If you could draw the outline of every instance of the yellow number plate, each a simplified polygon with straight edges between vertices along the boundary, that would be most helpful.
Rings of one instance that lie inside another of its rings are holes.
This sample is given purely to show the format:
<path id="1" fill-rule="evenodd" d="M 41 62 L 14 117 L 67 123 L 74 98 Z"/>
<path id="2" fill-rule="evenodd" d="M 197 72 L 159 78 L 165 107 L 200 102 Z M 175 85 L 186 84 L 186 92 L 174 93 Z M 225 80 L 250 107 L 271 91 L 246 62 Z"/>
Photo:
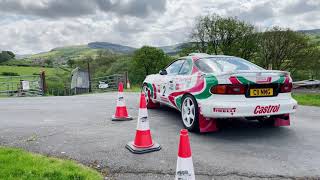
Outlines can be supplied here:
<path id="1" fill-rule="evenodd" d="M 250 89 L 250 96 L 256 97 L 257 96 L 273 96 L 273 88 L 259 88 L 257 89 Z"/>

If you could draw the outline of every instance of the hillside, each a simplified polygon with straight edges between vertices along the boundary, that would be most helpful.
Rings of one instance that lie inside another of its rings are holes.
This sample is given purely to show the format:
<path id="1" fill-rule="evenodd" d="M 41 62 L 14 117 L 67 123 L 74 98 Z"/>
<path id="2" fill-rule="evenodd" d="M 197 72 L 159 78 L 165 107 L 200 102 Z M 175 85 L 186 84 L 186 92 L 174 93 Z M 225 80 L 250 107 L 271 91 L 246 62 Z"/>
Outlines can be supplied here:
<path id="1" fill-rule="evenodd" d="M 55 48 L 48 52 L 41 53 L 29 56 L 30 57 L 28 57 L 24 59 L 31 60 L 41 63 L 42 62 L 49 59 L 53 61 L 54 61 L 55 64 L 64 64 L 69 60 L 77 60 L 87 56 L 93 56 L 97 54 L 98 50 L 96 49 L 92 49 L 84 45 L 85 46 L 71 46 Z"/>
<path id="2" fill-rule="evenodd" d="M 309 36 L 310 37 L 312 42 L 315 43 L 319 44 L 320 46 L 320 29 L 314 29 L 310 30 L 299 30 L 298 32 L 304 33 L 305 34 Z"/>
<path id="3" fill-rule="evenodd" d="M 94 49 L 103 49 L 108 50 L 114 53 L 130 54 L 134 52 L 137 49 L 129 46 L 124 46 L 122 45 L 105 42 L 93 42 L 88 44 L 88 47 Z M 170 55 L 174 55 L 178 54 L 186 43 L 181 43 L 177 44 L 168 46 L 161 46 L 157 48 L 164 50 L 163 51 L 166 53 Z"/>
<path id="4" fill-rule="evenodd" d="M 8 65 L 19 65 L 23 64 L 28 65 L 45 65 L 52 62 L 53 65 L 61 65 L 66 64 L 68 60 L 74 60 L 76 61 L 84 58 L 89 56 L 94 57 L 99 53 L 97 52 L 103 51 L 108 53 L 121 54 L 126 54 L 131 55 L 137 48 L 106 42 L 92 42 L 85 45 L 71 46 L 61 47 L 55 48 L 47 52 L 40 53 L 32 55 L 26 55 L 20 56 L 15 60 L 5 63 Z M 177 55 L 187 43 L 182 43 L 174 45 L 157 47 L 162 50 L 169 55 Z"/>
<path id="5" fill-rule="evenodd" d="M 298 32 L 301 32 L 306 34 L 315 35 L 320 35 L 320 29 L 313 29 L 309 30 L 298 30 Z"/>
<path id="6" fill-rule="evenodd" d="M 88 48 L 95 49 L 101 49 L 108 50 L 114 53 L 130 54 L 134 52 L 137 49 L 132 47 L 120 45 L 119 44 L 115 44 L 107 42 L 92 42 L 87 45 Z"/>

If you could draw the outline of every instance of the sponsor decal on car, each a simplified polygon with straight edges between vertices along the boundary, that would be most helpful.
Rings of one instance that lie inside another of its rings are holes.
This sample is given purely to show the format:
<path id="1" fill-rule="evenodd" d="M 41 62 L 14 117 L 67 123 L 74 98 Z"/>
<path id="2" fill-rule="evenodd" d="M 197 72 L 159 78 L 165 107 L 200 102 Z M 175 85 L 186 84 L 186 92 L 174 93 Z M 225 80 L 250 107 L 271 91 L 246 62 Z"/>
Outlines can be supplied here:
<path id="1" fill-rule="evenodd" d="M 262 84 L 271 83 L 271 81 L 272 77 L 264 77 L 258 76 L 256 77 L 256 81 L 258 84 Z"/>
<path id="2" fill-rule="evenodd" d="M 231 113 L 229 114 L 234 115 L 232 114 L 236 112 L 236 108 L 213 108 L 213 112 L 226 113 Z"/>
<path id="3" fill-rule="evenodd" d="M 276 105 L 262 106 L 259 105 L 257 106 L 256 107 L 254 111 L 254 114 L 260 114 L 273 113 L 278 112 L 280 108 L 280 104 Z"/>

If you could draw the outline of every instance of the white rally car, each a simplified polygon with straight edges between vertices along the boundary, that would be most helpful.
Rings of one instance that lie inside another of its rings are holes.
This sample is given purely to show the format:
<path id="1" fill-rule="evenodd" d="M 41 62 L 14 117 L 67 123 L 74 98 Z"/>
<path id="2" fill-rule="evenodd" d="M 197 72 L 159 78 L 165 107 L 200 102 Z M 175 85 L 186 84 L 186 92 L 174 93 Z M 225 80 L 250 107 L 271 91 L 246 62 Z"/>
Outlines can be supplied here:
<path id="1" fill-rule="evenodd" d="M 297 102 L 291 97 L 292 81 L 289 73 L 284 71 L 266 70 L 252 63 L 238 57 L 218 55 L 211 55 L 199 53 L 193 53 L 188 56 L 180 58 L 173 62 L 157 74 L 153 74 L 146 77 L 143 84 L 143 90 L 146 94 L 148 108 L 154 108 L 158 107 L 160 103 L 168 105 L 181 111 L 182 122 L 187 129 L 191 131 L 210 132 L 218 130 L 217 125 L 217 119 L 232 118 L 237 118 L 242 117 L 248 119 L 256 119 L 265 124 L 277 126 L 286 126 L 290 125 L 290 114 L 295 112 L 297 107 Z"/>

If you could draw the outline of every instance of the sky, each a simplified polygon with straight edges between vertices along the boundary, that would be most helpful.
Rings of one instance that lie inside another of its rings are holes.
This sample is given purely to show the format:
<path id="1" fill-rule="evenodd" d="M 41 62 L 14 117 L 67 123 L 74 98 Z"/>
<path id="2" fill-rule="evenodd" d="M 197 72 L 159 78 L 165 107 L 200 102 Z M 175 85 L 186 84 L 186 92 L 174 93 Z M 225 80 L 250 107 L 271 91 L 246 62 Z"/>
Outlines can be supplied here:
<path id="1" fill-rule="evenodd" d="M 171 45 L 188 41 L 191 30 L 194 24 L 195 18 L 199 16 L 215 13 L 222 16 L 235 16 L 240 19 L 256 25 L 258 29 L 262 31 L 273 26 L 279 26 L 295 30 L 316 29 L 320 29 L 320 0 L 0 0 L 0 50 L 10 50 L 18 54 L 30 54 L 48 51 L 56 47 L 85 44 L 96 41 L 103 41 L 135 47 L 140 47 L 144 45 L 158 46 Z"/>

